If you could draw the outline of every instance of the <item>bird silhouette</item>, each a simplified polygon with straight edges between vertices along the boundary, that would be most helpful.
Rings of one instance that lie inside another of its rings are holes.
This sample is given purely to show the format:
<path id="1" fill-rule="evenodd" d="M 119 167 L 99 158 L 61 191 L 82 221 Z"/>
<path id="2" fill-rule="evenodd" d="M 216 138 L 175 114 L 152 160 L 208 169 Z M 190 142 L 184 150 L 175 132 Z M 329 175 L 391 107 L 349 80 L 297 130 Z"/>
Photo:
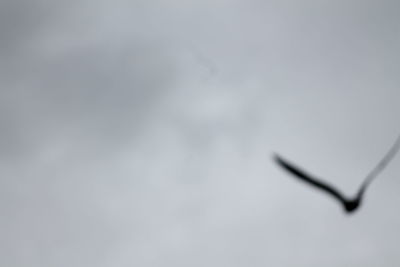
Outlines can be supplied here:
<path id="1" fill-rule="evenodd" d="M 326 182 L 316 178 L 301 169 L 275 153 L 274 157 L 275 161 L 283 168 L 290 173 L 301 180 L 327 193 L 331 196 L 340 202 L 343 206 L 345 212 L 350 213 L 356 211 L 359 207 L 363 199 L 364 194 L 367 188 L 375 177 L 382 171 L 393 158 L 399 149 L 400 143 L 400 134 L 395 142 L 389 150 L 381 160 L 372 170 L 367 176 L 361 185 L 355 197 L 351 198 L 346 197 L 337 189 L 333 186 Z"/>

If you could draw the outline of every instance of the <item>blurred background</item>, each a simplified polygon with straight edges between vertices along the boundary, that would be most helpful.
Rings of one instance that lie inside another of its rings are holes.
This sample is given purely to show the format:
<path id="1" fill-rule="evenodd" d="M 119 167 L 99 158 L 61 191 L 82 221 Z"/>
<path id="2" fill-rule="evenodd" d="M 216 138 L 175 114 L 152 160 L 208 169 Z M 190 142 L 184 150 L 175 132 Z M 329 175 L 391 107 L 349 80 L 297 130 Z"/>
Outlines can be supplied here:
<path id="1" fill-rule="evenodd" d="M 114 267 L 243 266 L 395 266 L 400 264 L 399 250 L 400 158 L 396 158 L 371 186 L 361 209 L 352 216 L 345 215 L 338 203 L 298 182 L 276 166 L 270 157 L 275 151 L 337 186 L 350 196 L 355 192 L 365 176 L 388 150 L 399 133 L 400 71 L 400 5 L 397 1 L 325 0 L 263 0 L 151 0 L 82 0 L 56 1 L 34 0 L 1 0 L 0 9 L 0 265 L 12 267 L 35 266 Z"/>

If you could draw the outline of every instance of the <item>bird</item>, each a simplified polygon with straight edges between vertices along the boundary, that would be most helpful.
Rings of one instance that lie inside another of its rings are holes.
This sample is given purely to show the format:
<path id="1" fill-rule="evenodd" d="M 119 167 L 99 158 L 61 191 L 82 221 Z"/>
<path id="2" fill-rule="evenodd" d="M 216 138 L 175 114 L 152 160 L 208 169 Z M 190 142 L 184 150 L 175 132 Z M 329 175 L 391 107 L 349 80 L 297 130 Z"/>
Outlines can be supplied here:
<path id="1" fill-rule="evenodd" d="M 366 189 L 377 176 L 388 164 L 394 157 L 399 149 L 400 145 L 400 134 L 394 143 L 378 164 L 370 171 L 362 183 L 359 189 L 354 197 L 348 198 L 332 185 L 327 182 L 313 176 L 276 153 L 275 152 L 273 156 L 276 163 L 288 172 L 292 174 L 293 176 L 326 193 L 341 203 L 344 209 L 345 213 L 349 214 L 355 212 L 360 206 L 362 202 Z"/>

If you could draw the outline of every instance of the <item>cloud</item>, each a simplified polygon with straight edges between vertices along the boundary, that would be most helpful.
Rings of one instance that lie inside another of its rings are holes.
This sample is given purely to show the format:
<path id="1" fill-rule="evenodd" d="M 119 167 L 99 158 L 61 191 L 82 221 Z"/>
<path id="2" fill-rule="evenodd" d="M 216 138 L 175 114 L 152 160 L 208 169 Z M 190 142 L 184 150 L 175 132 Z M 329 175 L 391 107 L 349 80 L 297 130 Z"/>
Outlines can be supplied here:
<path id="1" fill-rule="evenodd" d="M 328 180 L 349 191 L 376 162 L 397 133 L 398 95 L 397 4 L 392 1 L 184 1 L 93 1 L 41 1 L 5 0 L 0 3 L 0 85 L 0 211 L 4 216 L 0 223 L 2 257 L 0 261 L 4 266 L 218 266 L 312 266 L 365 265 L 393 266 L 399 258 L 391 252 L 396 245 L 398 217 L 391 207 L 381 210 L 389 201 L 397 204 L 395 164 L 386 170 L 381 184 L 378 180 L 362 210 L 353 218 L 343 218 L 340 209 L 330 201 L 295 184 L 270 161 L 270 152 L 277 151 L 326 176 Z"/>

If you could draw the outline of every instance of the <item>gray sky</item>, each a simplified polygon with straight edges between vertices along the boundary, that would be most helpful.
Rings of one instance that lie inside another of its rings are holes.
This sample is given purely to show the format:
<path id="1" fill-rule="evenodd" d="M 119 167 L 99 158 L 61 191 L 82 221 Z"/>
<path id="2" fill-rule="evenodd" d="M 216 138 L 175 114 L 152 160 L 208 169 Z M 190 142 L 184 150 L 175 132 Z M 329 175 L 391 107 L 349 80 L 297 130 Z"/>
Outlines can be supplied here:
<path id="1" fill-rule="evenodd" d="M 271 154 L 276 151 L 341 188 L 348 195 L 353 194 L 367 173 L 381 158 L 399 133 L 400 33 L 399 2 L 390 0 L 370 1 L 299 1 L 223 0 L 85 1 L 1 0 L 0 5 L 0 148 L 0 213 L 0 265 L 14 267 L 44 267 L 205 266 L 209 267 L 280 266 L 395 266 L 400 264 L 398 252 L 400 214 L 397 209 L 400 203 L 399 157 L 395 159 L 370 188 L 363 206 L 354 216 L 346 216 L 333 200 L 297 182 L 271 162 Z"/>

